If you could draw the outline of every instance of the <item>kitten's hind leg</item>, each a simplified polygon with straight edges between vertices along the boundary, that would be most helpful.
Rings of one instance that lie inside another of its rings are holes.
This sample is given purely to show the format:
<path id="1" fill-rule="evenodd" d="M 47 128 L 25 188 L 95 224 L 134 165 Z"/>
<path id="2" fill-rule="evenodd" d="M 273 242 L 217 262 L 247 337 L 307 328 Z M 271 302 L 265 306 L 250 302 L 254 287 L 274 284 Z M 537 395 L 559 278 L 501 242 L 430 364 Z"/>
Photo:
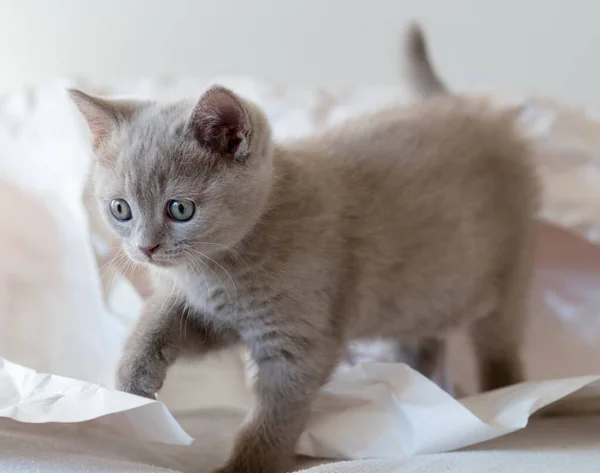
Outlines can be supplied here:
<path id="1" fill-rule="evenodd" d="M 499 309 L 486 317 L 475 322 L 471 329 L 474 350 L 479 373 L 480 390 L 485 391 L 496 389 L 521 382 L 525 379 L 521 356 L 522 335 L 520 324 L 518 328 L 505 320 L 504 315 Z"/>
<path id="2" fill-rule="evenodd" d="M 531 258 L 530 245 L 521 245 L 516 252 L 517 256 L 514 264 L 509 268 L 501 282 L 498 301 L 494 309 L 482 318 L 475 321 L 470 329 L 472 341 L 479 372 L 480 389 L 484 391 L 496 389 L 524 381 L 525 377 L 521 354 L 522 347 L 524 340 L 527 306 L 527 300 L 531 271 Z"/>
<path id="3" fill-rule="evenodd" d="M 432 379 L 437 370 L 440 358 L 443 357 L 445 350 L 445 343 L 441 340 L 428 338 L 411 341 L 401 341 L 396 344 L 395 357 L 395 361 L 405 363 L 425 376 Z"/>

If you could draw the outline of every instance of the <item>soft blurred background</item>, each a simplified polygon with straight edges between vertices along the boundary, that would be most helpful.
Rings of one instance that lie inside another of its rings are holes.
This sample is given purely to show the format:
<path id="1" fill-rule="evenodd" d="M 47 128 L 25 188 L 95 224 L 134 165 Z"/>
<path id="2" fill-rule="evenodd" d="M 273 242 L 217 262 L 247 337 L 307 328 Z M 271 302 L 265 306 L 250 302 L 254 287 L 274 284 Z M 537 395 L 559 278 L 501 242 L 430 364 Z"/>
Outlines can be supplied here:
<path id="1" fill-rule="evenodd" d="M 300 85 L 390 85 L 398 82 L 398 42 L 402 28 L 411 19 L 421 19 L 431 40 L 434 59 L 450 84 L 460 90 L 501 88 L 545 95 L 577 105 L 600 106 L 600 68 L 598 58 L 600 47 L 600 30 L 597 25 L 600 4 L 592 0 L 277 0 L 51 0 L 0 0 L 0 91 L 58 76 L 80 76 L 105 82 L 135 77 L 170 78 L 174 76 L 209 77 L 226 73 L 243 73 L 271 82 Z"/>

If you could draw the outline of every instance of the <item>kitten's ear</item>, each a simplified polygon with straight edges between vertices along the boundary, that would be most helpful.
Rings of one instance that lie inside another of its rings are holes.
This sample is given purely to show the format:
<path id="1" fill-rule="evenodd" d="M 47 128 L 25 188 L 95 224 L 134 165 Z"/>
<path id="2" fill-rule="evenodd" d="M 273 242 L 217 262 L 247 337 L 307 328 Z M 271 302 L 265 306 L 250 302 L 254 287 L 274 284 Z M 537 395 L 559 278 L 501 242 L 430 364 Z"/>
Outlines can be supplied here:
<path id="1" fill-rule="evenodd" d="M 245 105 L 232 91 L 220 86 L 214 86 L 208 90 L 201 96 L 192 113 L 189 123 L 196 139 L 203 145 L 220 154 L 236 159 L 245 158 L 250 152 L 249 144 L 251 132 L 251 124 L 250 115 Z"/>
<path id="2" fill-rule="evenodd" d="M 128 119 L 133 113 L 136 107 L 132 102 L 105 99 L 89 95 L 77 89 L 71 89 L 68 91 L 72 100 L 88 123 L 89 128 L 93 136 L 94 144 L 94 148 L 98 148 L 110 135 L 121 121 Z"/>

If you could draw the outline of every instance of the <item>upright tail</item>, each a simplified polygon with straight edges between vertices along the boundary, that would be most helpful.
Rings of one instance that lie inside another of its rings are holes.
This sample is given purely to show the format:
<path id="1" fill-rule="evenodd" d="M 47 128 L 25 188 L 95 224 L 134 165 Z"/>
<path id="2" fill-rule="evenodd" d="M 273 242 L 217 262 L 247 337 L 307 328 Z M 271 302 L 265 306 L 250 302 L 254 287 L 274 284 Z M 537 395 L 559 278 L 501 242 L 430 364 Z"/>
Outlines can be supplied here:
<path id="1" fill-rule="evenodd" d="M 431 62 L 424 34 L 422 29 L 418 23 L 411 23 L 407 29 L 404 40 L 404 74 L 412 92 L 424 99 L 439 94 L 445 94 L 450 92 L 437 73 Z"/>

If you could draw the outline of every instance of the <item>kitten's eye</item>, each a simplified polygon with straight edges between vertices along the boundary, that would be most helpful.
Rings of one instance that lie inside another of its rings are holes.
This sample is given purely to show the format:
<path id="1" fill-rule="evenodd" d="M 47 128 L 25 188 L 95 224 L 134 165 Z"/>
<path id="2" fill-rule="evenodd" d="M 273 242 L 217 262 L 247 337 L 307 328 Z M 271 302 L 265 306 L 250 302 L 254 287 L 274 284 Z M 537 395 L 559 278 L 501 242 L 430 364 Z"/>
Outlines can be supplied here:
<path id="1" fill-rule="evenodd" d="M 111 212 L 116 219 L 120 221 L 127 221 L 132 218 L 132 214 L 131 209 L 129 205 L 125 200 L 121 199 L 113 199 L 110 204 L 110 208 Z"/>
<path id="2" fill-rule="evenodd" d="M 191 219 L 195 212 L 195 205 L 192 201 L 185 199 L 180 200 L 172 200 L 168 202 L 167 206 L 167 210 L 170 217 L 177 221 L 183 222 Z"/>

